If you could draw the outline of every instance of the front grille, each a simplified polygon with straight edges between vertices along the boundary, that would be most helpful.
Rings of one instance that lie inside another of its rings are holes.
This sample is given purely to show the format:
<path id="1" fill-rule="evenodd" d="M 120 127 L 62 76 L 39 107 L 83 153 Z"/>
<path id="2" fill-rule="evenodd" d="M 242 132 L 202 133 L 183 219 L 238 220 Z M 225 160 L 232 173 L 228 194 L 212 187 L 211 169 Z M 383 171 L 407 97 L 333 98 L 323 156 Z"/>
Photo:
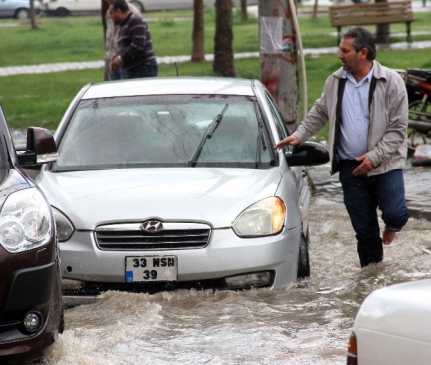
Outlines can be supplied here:
<path id="1" fill-rule="evenodd" d="M 208 244 L 211 232 L 211 228 L 208 224 L 194 223 L 163 223 L 164 229 L 158 232 L 147 232 L 140 229 L 142 223 L 132 223 L 130 224 L 118 224 L 106 225 L 98 227 L 95 232 L 96 243 L 101 250 L 158 250 L 189 249 L 204 248 Z"/>

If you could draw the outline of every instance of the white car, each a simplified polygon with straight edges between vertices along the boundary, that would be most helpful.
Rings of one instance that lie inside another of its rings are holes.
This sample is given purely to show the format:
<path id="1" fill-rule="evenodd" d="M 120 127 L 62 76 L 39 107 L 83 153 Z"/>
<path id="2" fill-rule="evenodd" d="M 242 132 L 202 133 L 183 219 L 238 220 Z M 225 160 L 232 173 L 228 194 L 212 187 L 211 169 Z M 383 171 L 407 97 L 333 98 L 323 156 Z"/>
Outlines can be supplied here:
<path id="1" fill-rule="evenodd" d="M 278 110 L 269 93 L 259 81 L 221 78 L 166 77 L 89 84 L 83 88 L 69 107 L 57 130 L 55 137 L 59 154 L 58 161 L 42 169 L 36 180 L 52 205 L 59 235 L 65 301 L 81 301 L 107 290 L 149 291 L 182 288 L 242 289 L 252 287 L 287 288 L 295 284 L 298 277 L 309 276 L 308 239 L 308 215 L 310 195 L 305 165 L 319 164 L 328 162 L 328 150 L 320 144 L 309 142 L 293 150 L 275 151 L 273 146 L 288 133 Z"/>
<path id="2" fill-rule="evenodd" d="M 349 343 L 347 361 L 347 365 L 377 365 L 388 364 L 392 365 L 421 364 L 431 364 L 431 279 L 421 280 L 392 285 L 372 292 L 364 301 L 356 317 Z"/>
<path id="3" fill-rule="evenodd" d="M 0 18 L 7 18 L 26 19 L 30 19 L 30 0 L 0 0 Z M 42 15 L 42 9 L 41 5 L 39 1 L 35 0 L 34 3 L 34 9 L 36 17 Z"/>
<path id="4" fill-rule="evenodd" d="M 72 14 L 78 14 L 101 12 L 101 4 L 102 0 L 44 0 L 47 14 L 52 14 L 58 16 L 66 16 Z M 130 0 L 130 2 L 138 8 L 142 12 L 167 10 L 188 9 L 193 9 L 193 0 Z M 214 6 L 216 0 L 204 0 L 204 6 Z M 259 1 L 255 0 L 247 0 L 247 5 L 257 5 Z M 233 4 L 237 6 L 240 4 L 240 0 L 234 0 Z"/>

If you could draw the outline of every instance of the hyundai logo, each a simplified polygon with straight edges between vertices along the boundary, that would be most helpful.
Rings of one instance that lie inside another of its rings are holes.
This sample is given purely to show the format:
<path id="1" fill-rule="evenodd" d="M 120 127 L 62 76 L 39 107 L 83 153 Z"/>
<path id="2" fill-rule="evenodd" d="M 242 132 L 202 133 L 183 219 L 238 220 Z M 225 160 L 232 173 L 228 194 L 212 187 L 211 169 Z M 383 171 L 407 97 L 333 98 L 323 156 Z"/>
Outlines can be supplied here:
<path id="1" fill-rule="evenodd" d="M 146 232 L 151 233 L 156 233 L 161 231 L 164 229 L 163 224 L 159 221 L 145 221 L 140 227 L 140 229 Z"/>

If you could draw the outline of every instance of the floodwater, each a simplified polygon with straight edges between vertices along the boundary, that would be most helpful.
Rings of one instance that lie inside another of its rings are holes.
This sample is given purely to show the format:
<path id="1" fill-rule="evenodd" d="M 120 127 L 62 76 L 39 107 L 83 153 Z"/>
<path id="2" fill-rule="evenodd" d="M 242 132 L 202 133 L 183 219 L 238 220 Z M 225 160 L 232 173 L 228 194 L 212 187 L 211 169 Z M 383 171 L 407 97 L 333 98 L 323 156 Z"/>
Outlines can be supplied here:
<path id="1" fill-rule="evenodd" d="M 385 257 L 383 262 L 363 269 L 359 267 L 353 232 L 344 206 L 340 201 L 340 189 L 336 181 L 322 180 L 316 173 L 316 190 L 313 196 L 310 227 L 311 239 L 310 255 L 311 263 L 311 277 L 298 283 L 296 287 L 284 291 L 254 290 L 241 292 L 183 291 L 161 293 L 154 295 L 113 292 L 104 293 L 99 302 L 66 310 L 66 330 L 59 338 L 52 353 L 46 360 L 47 364 L 65 365 L 194 364 L 214 364 L 218 365 L 243 364 L 341 365 L 346 363 L 346 346 L 355 315 L 364 298 L 374 289 L 399 282 L 431 277 L 431 231 L 429 221 L 412 218 L 390 246 L 385 247 Z"/>

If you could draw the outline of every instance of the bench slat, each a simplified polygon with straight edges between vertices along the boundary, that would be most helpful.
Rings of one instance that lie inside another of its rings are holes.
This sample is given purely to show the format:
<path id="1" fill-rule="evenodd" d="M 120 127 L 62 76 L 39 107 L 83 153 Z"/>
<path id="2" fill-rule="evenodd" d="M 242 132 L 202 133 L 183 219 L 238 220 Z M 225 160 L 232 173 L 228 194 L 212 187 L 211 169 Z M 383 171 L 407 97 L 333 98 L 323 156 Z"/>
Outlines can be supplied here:
<path id="1" fill-rule="evenodd" d="M 394 15 L 390 16 L 380 17 L 375 17 L 353 16 L 346 19 L 334 19 L 332 26 L 336 26 L 357 25 L 372 24 L 400 23 L 405 22 L 412 21 L 412 19 L 407 17 Z"/>
<path id="2" fill-rule="evenodd" d="M 410 23 L 415 21 L 411 5 L 411 1 L 400 1 L 398 2 L 392 2 L 365 4 L 345 5 L 337 5 L 329 7 L 329 14 L 331 25 L 337 28 L 339 33 L 338 42 L 340 41 L 341 26 L 361 25 L 399 23 L 403 22 L 406 23 L 407 38 L 408 42 L 411 42 L 410 28 Z"/>

